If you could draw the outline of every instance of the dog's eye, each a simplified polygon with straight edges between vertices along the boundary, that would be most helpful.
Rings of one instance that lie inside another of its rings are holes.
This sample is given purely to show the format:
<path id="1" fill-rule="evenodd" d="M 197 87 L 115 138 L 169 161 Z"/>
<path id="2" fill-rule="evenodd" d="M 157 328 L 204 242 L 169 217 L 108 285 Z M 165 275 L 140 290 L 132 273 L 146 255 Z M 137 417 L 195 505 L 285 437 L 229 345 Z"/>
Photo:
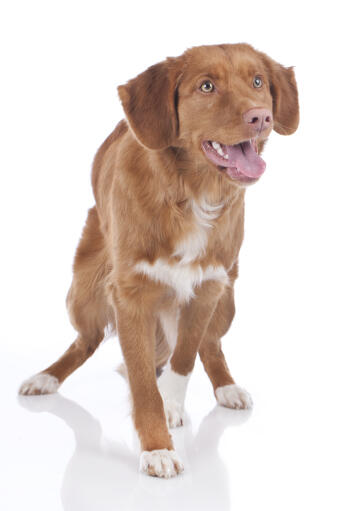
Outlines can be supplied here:
<path id="1" fill-rule="evenodd" d="M 263 83 L 262 78 L 258 76 L 255 76 L 254 80 L 253 81 L 253 85 L 255 88 L 259 88 L 262 87 Z"/>
<path id="2" fill-rule="evenodd" d="M 203 92 L 208 93 L 212 92 L 214 90 L 214 86 L 212 82 L 210 80 L 206 80 L 205 83 L 204 81 L 200 87 L 200 90 Z"/>

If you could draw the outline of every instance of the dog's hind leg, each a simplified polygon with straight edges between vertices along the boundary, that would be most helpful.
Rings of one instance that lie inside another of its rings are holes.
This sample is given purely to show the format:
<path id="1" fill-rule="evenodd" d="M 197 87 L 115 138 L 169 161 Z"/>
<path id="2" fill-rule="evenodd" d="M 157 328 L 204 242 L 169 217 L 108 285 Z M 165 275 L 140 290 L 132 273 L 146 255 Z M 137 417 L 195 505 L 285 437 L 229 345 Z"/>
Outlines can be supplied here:
<path id="1" fill-rule="evenodd" d="M 79 334 L 76 340 L 58 360 L 46 369 L 23 382 L 19 390 L 19 394 L 30 395 L 45 394 L 55 392 L 63 381 L 92 355 L 104 337 L 105 326 L 110 322 L 114 327 L 114 314 L 106 299 L 105 292 L 105 278 L 109 271 L 105 255 L 104 240 L 100 229 L 96 208 L 92 208 L 89 212 L 86 224 L 77 251 L 74 264 L 74 275 L 72 285 L 67 297 L 67 305 L 72 324 Z"/>
<path id="2" fill-rule="evenodd" d="M 19 393 L 25 395 L 34 395 L 54 393 L 65 379 L 81 365 L 92 355 L 102 339 L 101 338 L 91 339 L 91 342 L 79 335 L 75 341 L 61 357 L 54 363 L 46 369 L 23 382 L 19 390 Z"/>

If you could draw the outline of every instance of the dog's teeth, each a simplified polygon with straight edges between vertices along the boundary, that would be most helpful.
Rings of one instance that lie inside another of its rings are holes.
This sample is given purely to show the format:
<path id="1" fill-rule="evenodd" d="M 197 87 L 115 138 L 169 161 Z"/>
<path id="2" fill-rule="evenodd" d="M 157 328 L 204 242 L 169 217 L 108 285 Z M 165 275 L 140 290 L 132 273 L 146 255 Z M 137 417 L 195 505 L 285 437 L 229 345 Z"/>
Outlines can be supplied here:
<path id="1" fill-rule="evenodd" d="M 228 155 L 224 153 L 224 152 L 220 143 L 213 141 L 212 143 L 212 147 L 216 150 L 219 155 L 226 159 L 228 159 Z"/>

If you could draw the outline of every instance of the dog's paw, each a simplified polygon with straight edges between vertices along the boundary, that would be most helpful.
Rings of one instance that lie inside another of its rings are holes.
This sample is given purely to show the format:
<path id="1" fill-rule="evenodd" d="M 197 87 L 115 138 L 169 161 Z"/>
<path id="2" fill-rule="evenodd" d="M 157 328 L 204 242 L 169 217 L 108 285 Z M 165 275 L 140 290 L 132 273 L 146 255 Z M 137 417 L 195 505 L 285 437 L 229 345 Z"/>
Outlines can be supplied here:
<path id="1" fill-rule="evenodd" d="M 161 449 L 160 450 L 146 451 L 142 452 L 140 460 L 140 471 L 141 471 L 148 475 L 157 477 L 168 478 L 174 477 L 183 472 L 184 468 L 183 464 L 175 450 Z"/>
<path id="2" fill-rule="evenodd" d="M 51 394 L 56 392 L 59 388 L 60 384 L 57 378 L 51 375 L 44 373 L 38 373 L 22 383 L 21 387 L 19 389 L 19 394 L 24 395 L 32 395 Z"/>
<path id="3" fill-rule="evenodd" d="M 183 425 L 184 409 L 183 405 L 174 399 L 164 399 L 164 409 L 168 426 L 170 428 L 174 428 L 179 427 Z"/>
<path id="4" fill-rule="evenodd" d="M 249 393 L 244 389 L 235 384 L 231 384 L 216 388 L 215 392 L 217 401 L 220 405 L 230 408 L 237 409 L 247 409 L 252 407 L 253 403 L 252 399 Z"/>

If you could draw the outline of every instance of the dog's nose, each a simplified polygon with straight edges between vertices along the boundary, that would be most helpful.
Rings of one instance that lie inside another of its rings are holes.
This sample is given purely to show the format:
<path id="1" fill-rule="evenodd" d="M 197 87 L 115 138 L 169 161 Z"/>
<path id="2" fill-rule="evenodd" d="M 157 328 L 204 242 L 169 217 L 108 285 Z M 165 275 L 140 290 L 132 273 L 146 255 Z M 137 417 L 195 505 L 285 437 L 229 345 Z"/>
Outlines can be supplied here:
<path id="1" fill-rule="evenodd" d="M 260 133 L 261 132 L 268 128 L 272 125 L 272 119 L 273 121 L 272 113 L 270 110 L 263 108 L 252 108 L 247 111 L 243 114 L 243 118 L 244 122 L 252 127 L 256 131 Z"/>

